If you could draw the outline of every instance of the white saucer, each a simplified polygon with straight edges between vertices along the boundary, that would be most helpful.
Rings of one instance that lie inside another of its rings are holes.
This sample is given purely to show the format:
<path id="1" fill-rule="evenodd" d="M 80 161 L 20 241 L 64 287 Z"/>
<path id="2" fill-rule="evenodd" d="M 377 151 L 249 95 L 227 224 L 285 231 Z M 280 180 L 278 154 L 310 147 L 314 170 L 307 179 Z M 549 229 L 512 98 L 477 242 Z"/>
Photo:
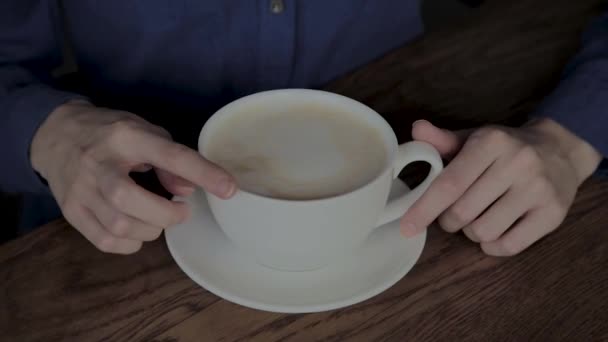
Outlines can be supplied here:
<path id="1" fill-rule="evenodd" d="M 166 230 L 165 235 L 169 250 L 179 267 L 193 280 L 207 290 L 227 300 L 244 306 L 267 311 L 289 313 L 299 313 L 325 311 L 348 306 L 368 299 L 384 291 L 396 283 L 414 266 L 422 251 L 425 243 L 426 232 L 408 240 L 400 235 L 397 221 L 388 224 L 375 231 L 365 243 L 349 257 L 335 262 L 319 270 L 306 272 L 282 272 L 262 266 L 240 253 L 227 238 L 214 220 L 207 204 L 206 198 L 200 190 L 188 198 L 180 200 L 188 202 L 191 206 L 192 217 L 189 221 Z M 391 196 L 395 196 L 409 190 L 401 181 L 395 181 Z"/>

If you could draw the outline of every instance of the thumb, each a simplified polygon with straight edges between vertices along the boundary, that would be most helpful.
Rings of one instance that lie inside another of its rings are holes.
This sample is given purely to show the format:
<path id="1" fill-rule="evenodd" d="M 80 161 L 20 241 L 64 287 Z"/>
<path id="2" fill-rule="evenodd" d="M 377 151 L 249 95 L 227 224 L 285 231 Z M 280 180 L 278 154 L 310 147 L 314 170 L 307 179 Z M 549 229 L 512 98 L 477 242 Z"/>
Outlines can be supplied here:
<path id="1" fill-rule="evenodd" d="M 418 120 L 412 124 L 412 136 L 414 140 L 427 142 L 435 147 L 443 158 L 450 159 L 459 151 L 469 134 L 469 131 L 454 131 L 438 128 L 428 121 L 424 120 Z"/>
<path id="2" fill-rule="evenodd" d="M 155 167 L 155 171 L 160 182 L 166 190 L 175 195 L 182 196 L 188 196 L 193 193 L 195 189 L 195 185 L 188 181 L 182 178 L 164 170 Z"/>

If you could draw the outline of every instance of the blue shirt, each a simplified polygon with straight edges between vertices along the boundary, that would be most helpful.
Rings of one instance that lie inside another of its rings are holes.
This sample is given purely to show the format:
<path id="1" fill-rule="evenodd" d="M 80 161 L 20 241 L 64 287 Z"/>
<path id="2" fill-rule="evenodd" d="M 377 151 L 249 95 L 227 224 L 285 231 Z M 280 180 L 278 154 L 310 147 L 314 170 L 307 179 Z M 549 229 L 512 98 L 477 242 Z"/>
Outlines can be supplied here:
<path id="1" fill-rule="evenodd" d="M 418 36 L 423 31 L 418 0 L 284 0 L 284 9 L 272 11 L 271 0 L 142 0 L 120 1 L 75 0 L 69 1 L 25 0 L 3 0 L 0 4 L 0 163 L 0 190 L 43 193 L 48 191 L 33 171 L 28 158 L 29 145 L 36 130 L 50 112 L 65 101 L 79 97 L 79 93 L 58 90 L 53 84 L 49 72 L 62 62 L 63 30 L 68 36 L 81 72 L 87 80 L 87 94 L 115 107 L 130 110 L 151 120 L 177 130 L 176 122 L 192 122 L 196 135 L 204 119 L 203 114 L 236 97 L 266 89 L 289 87 L 317 87 L 338 76 L 363 65 Z M 566 70 L 560 86 L 538 111 L 537 115 L 546 115 L 556 119 L 608 155 L 608 114 L 608 16 L 603 16 L 587 32 L 584 47 Z M 63 12 L 56 6 L 63 2 Z"/>

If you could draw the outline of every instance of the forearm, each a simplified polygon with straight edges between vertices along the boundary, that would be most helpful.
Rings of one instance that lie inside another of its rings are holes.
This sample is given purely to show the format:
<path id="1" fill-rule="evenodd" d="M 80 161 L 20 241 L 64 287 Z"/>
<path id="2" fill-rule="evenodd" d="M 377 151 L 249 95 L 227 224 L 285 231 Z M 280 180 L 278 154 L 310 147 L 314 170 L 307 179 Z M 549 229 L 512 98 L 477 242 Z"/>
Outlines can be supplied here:
<path id="1" fill-rule="evenodd" d="M 3 5 L 0 14 L 0 143 L 2 149 L 0 156 L 0 190 L 8 192 L 43 192 L 48 191 L 31 167 L 28 154 L 31 141 L 37 129 L 51 111 L 68 100 L 79 97 L 79 95 L 54 89 L 50 83 L 50 70 L 61 63 L 61 48 L 55 32 L 57 26 L 54 20 L 56 1 L 28 1 L 8 0 Z"/>
<path id="2" fill-rule="evenodd" d="M 563 126 L 551 119 L 536 119 L 529 122 L 525 127 L 530 129 L 537 134 L 539 138 L 550 142 L 566 161 L 567 159 L 576 174 L 579 185 L 586 179 L 593 174 L 602 160 L 602 156 L 599 151 L 586 141 L 579 137 Z"/>
<path id="3" fill-rule="evenodd" d="M 565 69 L 561 81 L 553 93 L 549 95 L 536 112 L 534 116 L 549 118 L 560 124 L 575 135 L 581 138 L 591 145 L 604 157 L 608 156 L 608 17 L 607 13 L 596 19 L 584 34 L 581 49 Z M 585 155 L 584 151 L 578 151 L 577 153 Z"/>

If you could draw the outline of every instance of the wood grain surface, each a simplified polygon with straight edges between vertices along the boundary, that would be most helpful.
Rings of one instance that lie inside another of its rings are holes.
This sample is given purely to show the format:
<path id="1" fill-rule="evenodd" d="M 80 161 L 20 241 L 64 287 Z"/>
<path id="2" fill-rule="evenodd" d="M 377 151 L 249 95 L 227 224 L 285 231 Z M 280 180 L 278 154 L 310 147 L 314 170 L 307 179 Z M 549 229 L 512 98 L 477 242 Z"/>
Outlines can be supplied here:
<path id="1" fill-rule="evenodd" d="M 314 314 L 288 315 L 256 311 L 224 301 L 201 288 L 183 274 L 170 257 L 164 239 L 146 244 L 140 253 L 127 257 L 103 254 L 95 249 L 64 221 L 58 221 L 0 247 L 0 341 L 352 341 L 608 341 L 608 181 L 590 180 L 584 184 L 566 221 L 557 231 L 520 255 L 510 258 L 489 258 L 462 235 L 449 235 L 432 226 L 423 254 L 411 273 L 387 291 L 367 301 L 344 309 Z M 582 28 L 598 12 L 601 1 L 541 0 L 492 0 L 481 6 L 477 13 L 456 25 L 431 33 L 375 62 L 329 85 L 328 89 L 362 100 L 384 114 L 403 140 L 408 139 L 410 121 L 424 117 L 452 127 L 466 127 L 488 122 L 515 124 L 523 119 L 555 84 L 565 63 L 576 50 Z"/>

